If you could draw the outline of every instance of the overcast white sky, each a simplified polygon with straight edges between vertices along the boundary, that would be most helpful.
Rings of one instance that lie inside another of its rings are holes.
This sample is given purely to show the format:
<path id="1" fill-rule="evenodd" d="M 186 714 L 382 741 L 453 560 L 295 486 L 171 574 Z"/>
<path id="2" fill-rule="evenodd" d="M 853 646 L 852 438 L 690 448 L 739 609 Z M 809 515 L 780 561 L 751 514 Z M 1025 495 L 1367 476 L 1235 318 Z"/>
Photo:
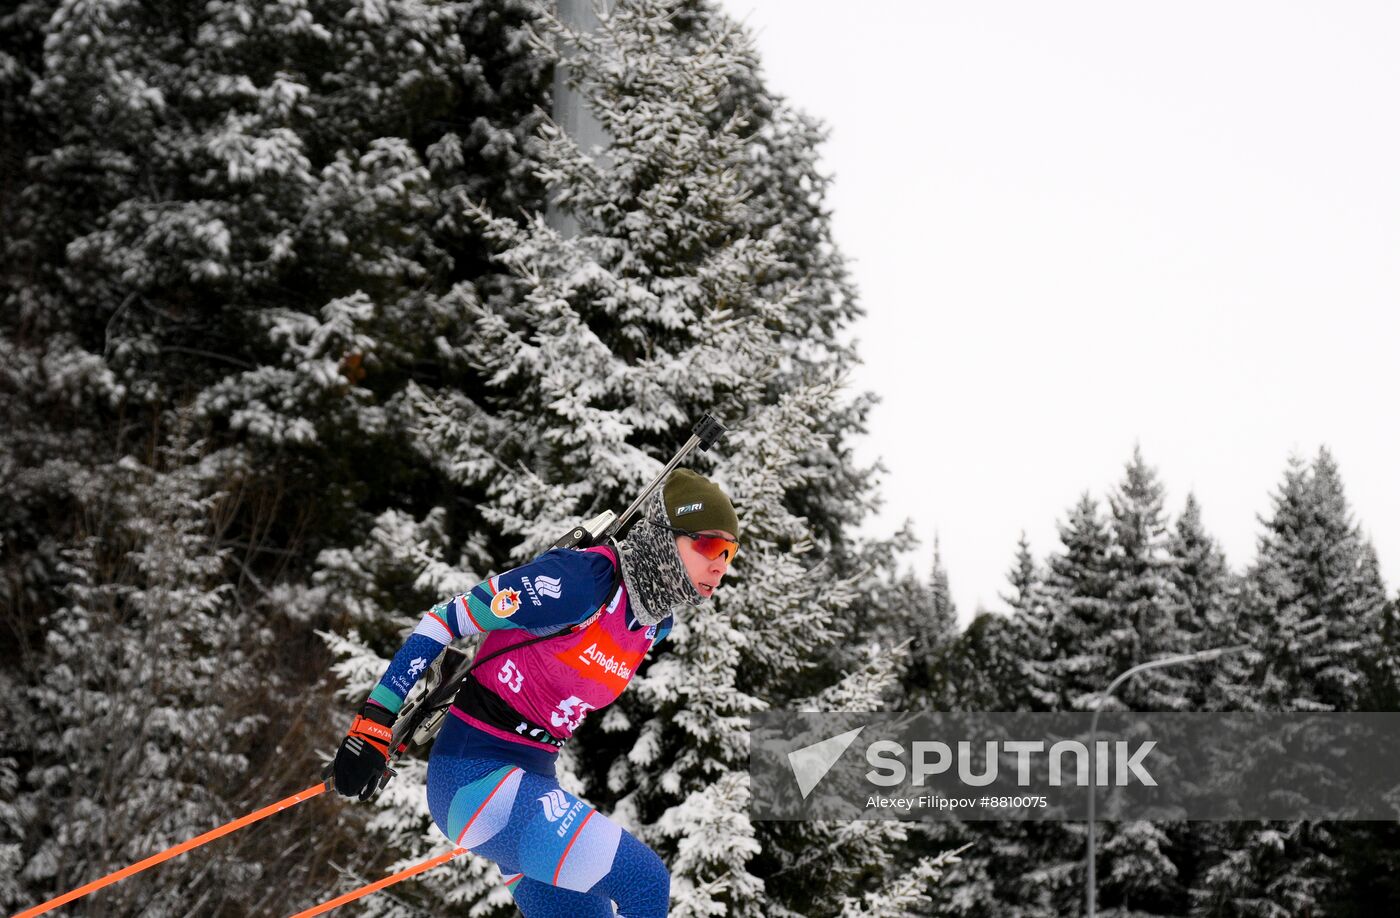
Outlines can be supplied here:
<path id="1" fill-rule="evenodd" d="M 856 329 L 864 361 L 853 382 L 882 396 L 863 455 L 887 464 L 880 531 L 912 517 L 929 553 L 935 528 L 963 620 L 980 604 L 994 609 L 1023 527 L 1039 559 L 1058 545 L 1055 523 L 1085 489 L 1101 498 L 1118 482 L 1136 441 L 1163 478 L 1173 518 L 1191 489 L 1234 568 L 1247 565 L 1289 454 L 1333 450 L 1358 519 L 1373 538 L 1392 593 L 1400 571 L 1400 419 L 1396 417 L 1400 224 L 1400 4 L 1347 2 L 977 2 L 722 0 L 754 32 L 770 87 L 826 122 L 832 132 L 822 160 L 836 179 L 829 203 L 868 316 Z"/>

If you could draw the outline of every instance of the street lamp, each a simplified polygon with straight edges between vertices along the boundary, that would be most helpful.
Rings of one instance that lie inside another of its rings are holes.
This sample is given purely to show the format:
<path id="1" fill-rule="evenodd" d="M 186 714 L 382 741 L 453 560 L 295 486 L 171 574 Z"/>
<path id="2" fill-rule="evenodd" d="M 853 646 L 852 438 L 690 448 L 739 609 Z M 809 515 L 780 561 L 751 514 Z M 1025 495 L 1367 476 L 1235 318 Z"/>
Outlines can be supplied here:
<path id="1" fill-rule="evenodd" d="M 1169 657 L 1140 664 L 1130 668 L 1119 675 L 1097 696 L 1092 714 L 1089 742 L 1091 762 L 1096 755 L 1096 737 L 1097 723 L 1103 702 L 1122 683 L 1139 672 L 1184 663 L 1213 660 L 1223 655 L 1248 649 L 1249 645 L 1242 644 Z M 1089 784 L 1088 815 L 1086 912 L 1087 918 L 1096 918 L 1096 851 L 1095 808 L 1096 788 L 1092 776 Z"/>

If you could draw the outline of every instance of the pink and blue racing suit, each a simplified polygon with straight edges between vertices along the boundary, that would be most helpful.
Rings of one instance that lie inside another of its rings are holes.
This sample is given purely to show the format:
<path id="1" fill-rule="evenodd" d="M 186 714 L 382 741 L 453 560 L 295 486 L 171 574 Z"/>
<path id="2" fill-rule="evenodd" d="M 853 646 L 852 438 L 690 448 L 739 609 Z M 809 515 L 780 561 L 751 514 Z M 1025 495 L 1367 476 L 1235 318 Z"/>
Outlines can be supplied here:
<path id="1" fill-rule="evenodd" d="M 451 841 L 496 861 L 525 918 L 609 918 L 614 902 L 622 918 L 648 918 L 667 914 L 670 875 L 657 855 L 625 829 L 560 787 L 554 773 L 557 750 L 591 712 L 609 705 L 625 689 L 651 647 L 669 633 L 672 619 L 644 627 L 629 613 L 626 589 L 615 576 L 615 554 L 606 547 L 581 550 L 554 549 L 518 568 L 492 578 L 428 611 L 392 661 L 369 699 L 397 713 L 412 686 L 452 639 L 486 632 L 477 659 L 501 652 L 470 673 L 434 745 L 428 768 L 428 802 L 435 822 Z M 566 628 L 568 633 L 524 646 L 525 641 Z"/>

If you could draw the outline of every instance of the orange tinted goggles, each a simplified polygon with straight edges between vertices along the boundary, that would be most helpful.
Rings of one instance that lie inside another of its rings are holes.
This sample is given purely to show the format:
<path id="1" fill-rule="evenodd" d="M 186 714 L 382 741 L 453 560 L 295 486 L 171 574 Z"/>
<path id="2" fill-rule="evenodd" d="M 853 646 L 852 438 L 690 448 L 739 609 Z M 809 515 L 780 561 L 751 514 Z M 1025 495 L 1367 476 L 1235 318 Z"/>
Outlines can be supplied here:
<path id="1" fill-rule="evenodd" d="M 710 560 L 715 560 L 722 554 L 726 554 L 728 562 L 732 563 L 739 549 L 739 542 L 714 535 L 703 534 L 668 526 L 662 527 L 678 534 L 686 536 L 692 540 L 695 548 L 702 556 Z"/>

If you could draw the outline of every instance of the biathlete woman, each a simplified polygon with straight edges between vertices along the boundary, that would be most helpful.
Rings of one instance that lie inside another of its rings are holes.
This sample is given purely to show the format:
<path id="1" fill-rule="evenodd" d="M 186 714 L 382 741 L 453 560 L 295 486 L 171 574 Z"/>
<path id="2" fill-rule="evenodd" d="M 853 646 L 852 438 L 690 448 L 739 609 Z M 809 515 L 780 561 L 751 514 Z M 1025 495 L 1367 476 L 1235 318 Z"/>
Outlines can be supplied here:
<path id="1" fill-rule="evenodd" d="M 694 472 L 679 468 L 643 503 L 640 518 L 623 540 L 582 550 L 554 549 L 428 611 L 363 704 L 333 763 L 335 789 L 342 795 L 369 799 L 386 769 L 391 726 L 413 684 L 453 639 L 486 632 L 476 659 L 491 658 L 468 674 L 431 751 L 427 776 L 427 801 L 436 824 L 452 842 L 496 862 L 524 918 L 611 918 L 615 902 L 620 918 L 656 918 L 668 913 L 669 873 L 657 854 L 626 830 L 559 786 L 555 769 L 558 750 L 590 712 L 606 707 L 622 693 L 650 648 L 670 632 L 674 610 L 705 602 L 719 586 L 738 549 L 739 524 L 732 503 L 719 487 Z M 495 654 L 567 627 L 568 633 Z"/>

